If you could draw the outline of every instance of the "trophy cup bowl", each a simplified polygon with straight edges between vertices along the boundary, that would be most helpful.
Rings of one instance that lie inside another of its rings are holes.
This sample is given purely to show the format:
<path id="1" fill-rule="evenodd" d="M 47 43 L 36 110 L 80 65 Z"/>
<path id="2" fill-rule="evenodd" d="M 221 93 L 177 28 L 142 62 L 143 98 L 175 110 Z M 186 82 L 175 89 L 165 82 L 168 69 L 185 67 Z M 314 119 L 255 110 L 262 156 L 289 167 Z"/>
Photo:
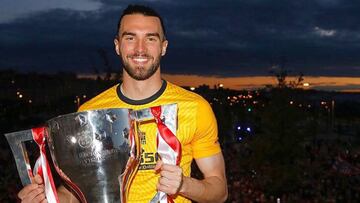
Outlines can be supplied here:
<path id="1" fill-rule="evenodd" d="M 47 135 L 47 139 L 51 156 L 56 170 L 61 177 L 79 198 L 81 202 L 118 202 L 125 203 L 129 185 L 138 166 L 138 159 L 140 153 L 136 127 L 136 122 L 131 115 L 132 111 L 128 109 L 105 109 L 101 110 L 96 110 L 80 112 L 59 116 L 46 122 Z"/>

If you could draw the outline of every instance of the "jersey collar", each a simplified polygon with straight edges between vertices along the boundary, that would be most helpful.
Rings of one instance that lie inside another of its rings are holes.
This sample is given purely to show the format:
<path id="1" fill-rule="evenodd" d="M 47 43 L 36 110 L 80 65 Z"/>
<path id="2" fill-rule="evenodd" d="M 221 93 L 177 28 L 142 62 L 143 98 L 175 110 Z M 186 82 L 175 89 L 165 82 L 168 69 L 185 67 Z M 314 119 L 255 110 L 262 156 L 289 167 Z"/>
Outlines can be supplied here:
<path id="1" fill-rule="evenodd" d="M 140 100 L 134 100 L 127 97 L 122 93 L 120 88 L 121 86 L 121 84 L 118 85 L 116 90 L 118 95 L 119 99 L 128 104 L 133 105 L 142 105 L 150 103 L 154 101 L 160 97 L 165 90 L 167 86 L 167 84 L 166 80 L 161 80 L 163 81 L 162 84 L 161 88 L 153 95 L 147 98 Z"/>

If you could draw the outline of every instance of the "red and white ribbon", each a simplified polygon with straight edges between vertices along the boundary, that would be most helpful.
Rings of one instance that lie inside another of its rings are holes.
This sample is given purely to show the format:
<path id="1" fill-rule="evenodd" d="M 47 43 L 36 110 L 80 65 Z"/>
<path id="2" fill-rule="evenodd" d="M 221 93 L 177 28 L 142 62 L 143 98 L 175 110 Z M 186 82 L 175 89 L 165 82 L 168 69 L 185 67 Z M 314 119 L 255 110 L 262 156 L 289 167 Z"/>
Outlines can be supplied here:
<path id="1" fill-rule="evenodd" d="M 155 119 L 157 126 L 158 131 L 157 136 L 157 151 L 162 160 L 164 164 L 178 165 L 180 164 L 181 156 L 181 144 L 175 135 L 176 133 L 176 124 L 171 125 L 167 126 L 162 119 L 162 109 L 160 105 L 156 107 L 150 107 L 151 112 Z M 174 202 L 172 198 L 163 192 L 159 191 L 151 201 L 151 202 L 170 203 Z M 173 122 L 177 119 L 168 119 Z"/>
<path id="2" fill-rule="evenodd" d="M 40 151 L 40 155 L 37 161 L 36 162 L 34 169 L 34 174 L 38 174 L 42 177 L 45 187 L 45 192 L 47 200 L 50 203 L 59 203 L 58 197 L 57 194 L 56 189 L 51 171 L 46 157 L 45 144 L 45 131 L 46 131 L 44 127 L 41 127 L 37 128 L 33 128 L 32 131 L 33 140 L 36 142 L 39 147 Z"/>

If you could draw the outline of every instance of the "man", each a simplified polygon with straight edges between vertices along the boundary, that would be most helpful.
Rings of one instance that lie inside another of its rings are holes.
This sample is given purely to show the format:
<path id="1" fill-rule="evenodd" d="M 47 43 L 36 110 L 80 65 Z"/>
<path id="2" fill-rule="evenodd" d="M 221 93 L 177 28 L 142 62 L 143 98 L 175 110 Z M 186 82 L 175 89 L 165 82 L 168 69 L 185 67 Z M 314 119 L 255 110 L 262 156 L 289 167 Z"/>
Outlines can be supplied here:
<path id="1" fill-rule="evenodd" d="M 199 202 L 224 202 L 227 197 L 227 187 L 224 162 L 220 147 L 217 141 L 217 127 L 214 115 L 209 104 L 200 96 L 161 79 L 160 70 L 160 58 L 165 55 L 168 43 L 165 37 L 165 31 L 161 17 L 152 9 L 144 6 L 130 5 L 124 11 L 119 21 L 117 34 L 114 40 L 115 51 L 123 63 L 123 82 L 103 92 L 80 107 L 79 111 L 108 108 L 122 108 L 141 109 L 165 104 L 178 103 L 178 124 L 177 137 L 181 143 L 182 149 L 182 156 L 179 166 L 166 164 L 160 160 L 156 160 L 156 126 L 152 124 L 141 126 L 141 131 L 145 133 L 145 139 L 142 144 L 142 154 L 143 158 L 138 171 L 131 185 L 129 193 L 129 202 L 149 202 L 159 190 L 166 193 L 173 198 L 175 202 L 189 202 L 193 200 Z M 39 202 L 44 201 L 43 189 L 41 178 L 36 177 L 34 183 L 27 186 L 19 193 L 19 197 L 25 202 Z M 190 170 L 193 157 L 204 176 L 201 181 L 190 177 Z M 65 202 L 77 201 L 63 186 L 58 189 L 60 199 Z"/>

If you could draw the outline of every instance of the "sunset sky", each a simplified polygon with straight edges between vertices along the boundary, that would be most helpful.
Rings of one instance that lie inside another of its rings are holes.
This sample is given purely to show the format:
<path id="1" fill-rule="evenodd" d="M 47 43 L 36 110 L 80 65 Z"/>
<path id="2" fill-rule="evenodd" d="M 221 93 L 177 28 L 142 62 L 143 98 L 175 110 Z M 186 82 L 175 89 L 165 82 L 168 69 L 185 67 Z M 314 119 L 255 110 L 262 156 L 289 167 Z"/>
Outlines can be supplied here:
<path id="1" fill-rule="evenodd" d="M 198 87 L 199 85 L 206 84 L 212 88 L 216 85 L 223 84 L 225 89 L 226 88 L 234 89 L 238 90 L 247 89 L 249 90 L 263 88 L 268 85 L 276 85 L 277 83 L 275 77 L 267 76 L 261 76 L 239 77 L 223 77 L 207 76 L 185 75 L 175 75 L 165 74 L 164 78 L 177 84 L 184 86 Z M 354 92 L 360 92 L 360 77 L 323 77 L 325 76 L 317 77 L 311 76 L 309 77 L 305 77 L 303 82 L 310 85 L 302 88 L 313 89 L 331 91 Z M 295 81 L 297 78 L 292 77 L 287 79 L 290 81 Z"/>
<path id="2" fill-rule="evenodd" d="M 81 74 L 94 74 L 95 70 L 102 72 L 106 69 L 98 50 L 103 50 L 109 59 L 113 69 L 120 69 L 121 65 L 113 50 L 113 40 L 119 15 L 129 3 L 145 4 L 155 8 L 164 18 L 169 44 L 167 55 L 163 58 L 161 67 L 165 78 L 181 85 L 194 86 L 205 83 L 211 86 L 218 83 L 234 89 L 253 88 L 276 82 L 269 74 L 275 65 L 282 64 L 294 75 L 304 73 L 306 83 L 310 83 L 310 88 L 345 91 L 360 91 L 360 0 L 304 0 L 300 1 L 278 0 L 206 0 L 186 0 L 182 1 L 170 0 L 149 0 L 145 1 L 113 0 L 0 0 L 0 70 L 11 68 L 23 72 L 32 71 L 50 73 L 69 71 Z"/>

